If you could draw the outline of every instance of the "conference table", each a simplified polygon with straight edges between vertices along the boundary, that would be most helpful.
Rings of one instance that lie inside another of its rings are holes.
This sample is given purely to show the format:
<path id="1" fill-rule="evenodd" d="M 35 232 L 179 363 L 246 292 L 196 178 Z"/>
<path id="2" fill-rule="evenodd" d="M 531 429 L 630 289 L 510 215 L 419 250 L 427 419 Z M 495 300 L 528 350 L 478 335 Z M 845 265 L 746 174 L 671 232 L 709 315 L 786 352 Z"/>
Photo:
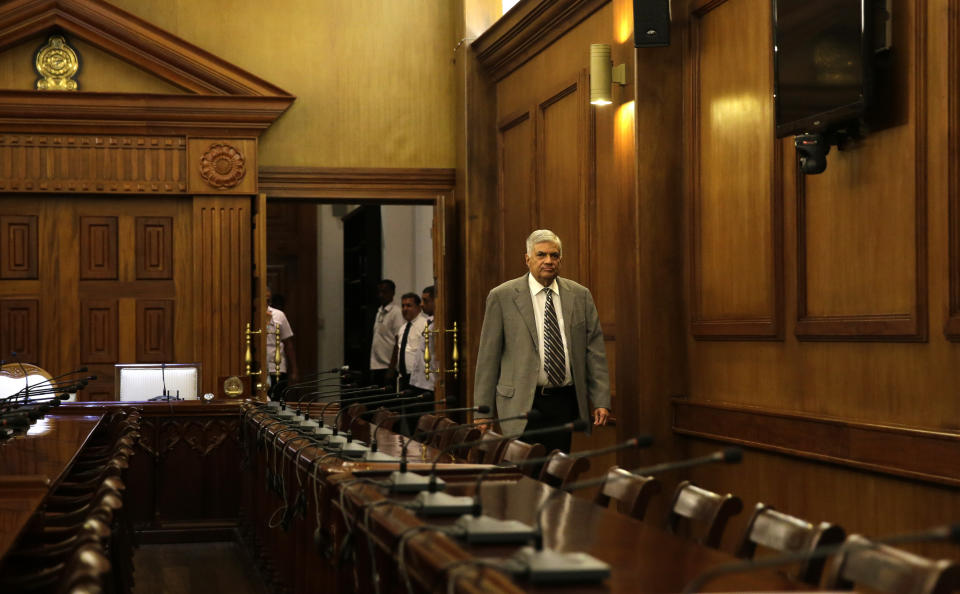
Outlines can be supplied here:
<path id="1" fill-rule="evenodd" d="M 51 414 L 41 419 L 21 435 L 0 443 L 0 561 L 4 557 L 41 507 L 48 492 L 56 487 L 102 419 L 102 415 L 69 415 Z"/>
<path id="2" fill-rule="evenodd" d="M 600 593 L 676 592 L 706 569 L 735 560 L 732 556 L 665 532 L 653 524 L 636 520 L 526 477 L 517 468 L 465 463 L 445 453 L 436 467 L 448 494 L 473 496 L 477 474 L 491 470 L 479 492 L 484 514 L 534 524 L 537 507 L 550 497 L 542 519 L 544 545 L 561 552 L 583 551 L 610 565 L 610 577 L 600 583 L 535 585 L 505 570 L 521 545 L 471 545 L 448 533 L 457 517 L 419 517 L 409 504 L 414 495 L 390 493 L 383 485 L 397 463 L 346 460 L 328 452 L 260 403 L 225 401 L 207 403 L 190 401 L 163 403 L 83 403 L 62 406 L 29 432 L 0 444 L 0 559 L 10 548 L 106 413 L 119 407 L 136 407 L 140 412 L 141 435 L 129 464 L 126 502 L 141 544 L 239 539 L 256 562 L 270 590 L 297 594 L 317 591 L 384 594 L 413 592 L 511 593 L 528 592 Z M 708 591 L 787 591 L 799 588 L 772 570 L 727 576 L 708 584 Z M 381 453 L 399 457 L 407 438 L 359 419 L 353 422 L 354 436 L 367 442 L 375 433 Z M 408 449 L 409 471 L 427 474 L 440 451 L 413 441 Z M 315 419 L 323 408 L 312 404 L 308 409 Z"/>
<path id="3" fill-rule="evenodd" d="M 316 484 L 319 492 L 313 502 L 315 514 L 303 513 L 300 529 L 291 528 L 287 539 L 269 539 L 269 518 L 261 517 L 257 528 L 261 543 L 273 542 L 278 582 L 294 592 L 309 592 L 321 588 L 362 593 L 407 592 L 407 578 L 416 591 L 494 592 L 622 592 L 680 592 L 687 583 L 708 568 L 735 561 L 731 555 L 666 532 L 659 528 L 555 489 L 521 474 L 516 468 L 496 468 L 479 488 L 483 512 L 497 519 L 516 520 L 533 526 L 538 508 L 549 498 L 542 516 L 544 546 L 563 552 L 583 551 L 612 566 L 610 578 L 600 583 L 533 584 L 509 577 L 504 561 L 514 556 L 521 545 L 469 545 L 448 534 L 457 518 L 440 516 L 418 517 L 411 507 L 414 496 L 387 492 L 382 483 L 398 465 L 345 461 L 306 444 L 296 431 L 279 425 L 260 430 L 270 413 L 260 412 L 249 415 L 246 429 L 251 435 L 259 431 L 261 443 L 273 446 L 262 449 L 249 475 L 256 507 L 275 511 L 299 496 L 260 485 L 256 478 L 267 475 L 267 468 L 282 472 L 276 453 L 287 461 L 288 484 Z M 707 591 L 779 591 L 800 589 L 776 571 L 761 571 L 722 577 L 708 584 Z M 437 465 L 437 474 L 447 482 L 446 494 L 474 496 L 476 476 L 489 466 L 448 461 Z M 363 439 L 376 430 L 381 452 L 399 456 L 405 438 L 359 421 L 355 432 Z M 408 453 L 410 471 L 428 473 L 436 450 L 415 442 Z"/>

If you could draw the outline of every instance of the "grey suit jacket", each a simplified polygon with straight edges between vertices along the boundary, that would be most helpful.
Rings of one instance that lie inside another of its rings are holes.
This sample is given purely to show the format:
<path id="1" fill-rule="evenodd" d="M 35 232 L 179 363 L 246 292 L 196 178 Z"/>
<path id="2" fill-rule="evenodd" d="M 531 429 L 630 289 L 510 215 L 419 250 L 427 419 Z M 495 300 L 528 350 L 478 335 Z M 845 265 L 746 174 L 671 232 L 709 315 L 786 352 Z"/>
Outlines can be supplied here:
<path id="1" fill-rule="evenodd" d="M 486 309 L 480 339 L 474 390 L 474 405 L 488 405 L 500 417 L 516 416 L 531 410 L 540 366 L 539 342 L 528 279 L 526 275 L 502 284 L 490 291 L 486 301 Z M 573 380 L 576 388 L 580 417 L 589 422 L 592 408 L 610 408 L 609 379 L 602 331 L 593 298 L 588 289 L 573 281 L 558 277 L 557 281 Z M 504 422 L 501 428 L 505 433 L 519 433 L 525 428 L 526 420 Z"/>

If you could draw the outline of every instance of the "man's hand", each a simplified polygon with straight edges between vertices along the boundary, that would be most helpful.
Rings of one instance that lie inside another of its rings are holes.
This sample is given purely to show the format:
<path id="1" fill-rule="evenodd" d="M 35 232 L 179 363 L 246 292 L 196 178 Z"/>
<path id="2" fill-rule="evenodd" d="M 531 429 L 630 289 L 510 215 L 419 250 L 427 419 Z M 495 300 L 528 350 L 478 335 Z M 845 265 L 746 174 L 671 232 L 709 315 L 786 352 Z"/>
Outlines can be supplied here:
<path id="1" fill-rule="evenodd" d="M 484 418 L 475 418 L 473 422 L 476 427 L 481 430 L 481 434 L 489 430 L 492 426 L 492 419 Z"/>
<path id="2" fill-rule="evenodd" d="M 605 408 L 595 408 L 593 411 L 593 426 L 601 426 L 606 425 L 608 420 L 610 416 L 610 410 Z"/>

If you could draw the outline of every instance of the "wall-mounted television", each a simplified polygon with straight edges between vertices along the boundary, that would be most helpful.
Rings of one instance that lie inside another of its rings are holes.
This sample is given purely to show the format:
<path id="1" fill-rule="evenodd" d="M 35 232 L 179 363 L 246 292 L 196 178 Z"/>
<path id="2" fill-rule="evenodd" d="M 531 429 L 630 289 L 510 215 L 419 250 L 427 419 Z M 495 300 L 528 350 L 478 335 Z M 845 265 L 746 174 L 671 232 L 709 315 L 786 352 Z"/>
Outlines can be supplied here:
<path id="1" fill-rule="evenodd" d="M 775 106 L 776 136 L 781 137 L 800 134 L 824 134 L 842 125 L 864 119 L 877 101 L 877 79 L 889 48 L 889 0 L 771 0 L 773 6 Z"/>

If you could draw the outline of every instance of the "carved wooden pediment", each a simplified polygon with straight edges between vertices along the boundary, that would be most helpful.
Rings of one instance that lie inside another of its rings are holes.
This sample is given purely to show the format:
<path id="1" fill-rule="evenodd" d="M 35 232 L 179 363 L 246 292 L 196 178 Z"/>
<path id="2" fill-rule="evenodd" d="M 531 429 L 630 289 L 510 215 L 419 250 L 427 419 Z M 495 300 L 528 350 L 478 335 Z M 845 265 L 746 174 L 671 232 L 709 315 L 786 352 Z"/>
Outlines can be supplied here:
<path id="1" fill-rule="evenodd" d="M 99 0 L 14 0 L 0 4 L 0 52 L 47 34 L 58 33 L 83 41 L 184 91 L 176 94 L 59 92 L 0 90 L 0 129 L 11 132 L 178 134 L 221 136 L 226 134 L 254 137 L 272 124 L 295 101 L 293 95 L 135 16 Z"/>

